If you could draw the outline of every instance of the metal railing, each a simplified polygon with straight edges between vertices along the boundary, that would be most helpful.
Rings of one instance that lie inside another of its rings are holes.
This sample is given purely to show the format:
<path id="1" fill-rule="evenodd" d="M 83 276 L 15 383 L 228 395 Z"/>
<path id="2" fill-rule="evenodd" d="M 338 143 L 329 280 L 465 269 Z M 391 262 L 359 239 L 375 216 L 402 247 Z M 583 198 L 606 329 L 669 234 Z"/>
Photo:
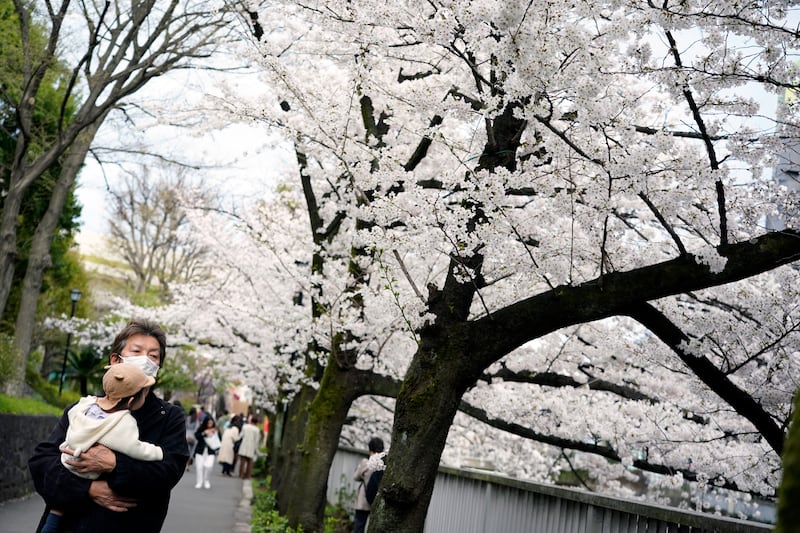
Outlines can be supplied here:
<path id="1" fill-rule="evenodd" d="M 425 531 L 429 533 L 457 532 L 462 533 L 626 533 L 630 532 L 687 533 L 761 533 L 773 530 L 772 526 L 758 523 L 600 495 L 572 489 L 523 481 L 484 472 L 440 467 L 425 525 Z M 352 475 L 358 463 L 365 455 L 355 450 L 341 448 L 336 455 L 329 474 L 327 498 L 332 502 L 341 501 L 346 504 L 352 501 L 356 488 Z"/>

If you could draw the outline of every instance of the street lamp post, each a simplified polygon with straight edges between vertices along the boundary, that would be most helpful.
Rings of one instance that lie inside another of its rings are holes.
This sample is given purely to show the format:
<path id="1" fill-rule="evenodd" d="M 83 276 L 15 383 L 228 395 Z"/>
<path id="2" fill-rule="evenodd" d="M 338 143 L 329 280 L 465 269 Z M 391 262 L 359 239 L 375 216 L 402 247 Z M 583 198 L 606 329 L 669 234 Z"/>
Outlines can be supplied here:
<path id="1" fill-rule="evenodd" d="M 71 330 L 67 335 L 64 355 L 60 379 L 59 390 L 59 396 L 61 395 L 63 387 L 69 349 L 71 338 Z M 82 295 L 81 291 L 78 289 L 73 289 L 70 291 L 71 309 L 70 319 L 74 318 L 76 304 L 80 299 Z"/>

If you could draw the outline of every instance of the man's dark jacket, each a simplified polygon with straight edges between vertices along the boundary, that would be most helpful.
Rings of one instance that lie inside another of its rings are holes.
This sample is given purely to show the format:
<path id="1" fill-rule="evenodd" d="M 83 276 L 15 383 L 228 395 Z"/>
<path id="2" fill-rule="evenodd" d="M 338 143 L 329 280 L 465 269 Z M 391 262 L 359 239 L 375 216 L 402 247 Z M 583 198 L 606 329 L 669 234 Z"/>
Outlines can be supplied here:
<path id="1" fill-rule="evenodd" d="M 140 440 L 152 443 L 162 448 L 164 456 L 162 461 L 140 461 L 116 452 L 116 466 L 113 472 L 101 475 L 99 480 L 105 480 L 116 494 L 137 499 L 137 506 L 125 512 L 114 512 L 96 505 L 87 494 L 92 481 L 71 473 L 61 463 L 59 445 L 64 442 L 68 425 L 67 408 L 48 439 L 37 446 L 29 460 L 29 466 L 36 490 L 45 500 L 46 508 L 37 532 L 39 532 L 50 509 L 54 508 L 65 512 L 62 521 L 64 531 L 79 533 L 159 533 L 167 513 L 171 490 L 178 482 L 185 471 L 188 455 L 185 431 L 185 417 L 182 409 L 158 398 L 150 391 L 142 408 L 132 413 L 138 424 Z"/>

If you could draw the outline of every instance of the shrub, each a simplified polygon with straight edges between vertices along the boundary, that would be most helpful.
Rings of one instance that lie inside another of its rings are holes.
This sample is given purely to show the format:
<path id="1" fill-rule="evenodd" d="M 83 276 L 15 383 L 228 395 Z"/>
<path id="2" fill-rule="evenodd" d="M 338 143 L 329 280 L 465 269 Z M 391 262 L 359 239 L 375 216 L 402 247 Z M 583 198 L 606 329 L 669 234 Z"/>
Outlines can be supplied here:
<path id="1" fill-rule="evenodd" d="M 353 529 L 353 524 L 349 513 L 346 508 L 339 504 L 333 506 L 330 505 L 326 506 L 325 514 L 324 527 L 323 529 L 324 533 L 350 533 Z"/>
<path id="2" fill-rule="evenodd" d="M 269 479 L 253 481 L 254 487 L 254 495 L 252 504 L 251 533 L 302 533 L 302 528 L 294 529 L 290 527 L 287 518 L 280 515 L 276 507 L 277 503 L 275 492 L 268 489 Z M 353 530 L 348 511 L 340 505 L 332 506 L 328 505 L 326 509 L 323 529 L 323 533 L 348 533 Z"/>
<path id="3" fill-rule="evenodd" d="M 268 467 L 267 460 L 267 456 L 259 454 L 254 461 L 252 473 L 252 477 L 258 479 L 264 479 L 267 477 Z"/>
<path id="4" fill-rule="evenodd" d="M 262 480 L 255 489 L 252 505 L 251 527 L 251 533 L 301 533 L 302 529 L 295 530 L 289 526 L 288 519 L 280 515 L 276 507 L 277 502 L 274 491 L 267 489 L 265 484 Z"/>
<path id="5" fill-rule="evenodd" d="M 62 414 L 62 409 L 51 405 L 36 398 L 19 398 L 0 394 L 0 413 L 8 414 L 54 415 L 58 416 Z"/>
<path id="6" fill-rule="evenodd" d="M 59 395 L 58 386 L 50 383 L 35 370 L 29 366 L 26 370 L 25 382 L 46 402 L 62 409 L 78 401 L 80 394 L 74 391 L 63 390 L 61 395 Z"/>

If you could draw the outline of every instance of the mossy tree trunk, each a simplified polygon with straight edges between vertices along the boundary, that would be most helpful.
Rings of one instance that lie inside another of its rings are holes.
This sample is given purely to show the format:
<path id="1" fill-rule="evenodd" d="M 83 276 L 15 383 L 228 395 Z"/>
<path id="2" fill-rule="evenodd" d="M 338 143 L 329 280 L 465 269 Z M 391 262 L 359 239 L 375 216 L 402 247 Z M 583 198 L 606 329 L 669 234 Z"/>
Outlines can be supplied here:
<path id="1" fill-rule="evenodd" d="M 429 306 L 437 316 L 436 322 L 420 331 L 420 346 L 407 372 L 397 399 L 392 437 L 386 472 L 370 518 L 369 531 L 388 532 L 422 532 L 440 460 L 449 430 L 463 394 L 480 376 L 482 368 L 470 359 L 470 344 L 472 340 L 467 329 L 467 317 L 474 289 L 472 284 L 458 284 L 454 271 L 458 269 L 459 261 L 451 261 L 451 267 L 443 292 L 429 295 Z"/>
<path id="2" fill-rule="evenodd" d="M 467 387 L 463 380 L 464 372 L 459 360 L 463 354 L 458 345 L 449 343 L 445 346 L 432 348 L 409 369 L 396 409 L 395 420 L 386 474 L 371 514 L 369 531 L 388 532 L 417 532 L 422 531 L 433 489 L 439 463 L 448 433 L 459 404 L 460 399 Z M 438 359 L 435 367 L 429 363 L 434 358 Z"/>
<path id="3" fill-rule="evenodd" d="M 341 431 L 353 398 L 347 371 L 340 371 L 335 364 L 328 364 L 315 397 L 306 408 L 307 414 L 305 428 L 295 428 L 294 432 L 305 429 L 302 441 L 294 452 L 292 473 L 287 478 L 291 480 L 291 486 L 285 486 L 281 498 L 281 508 L 285 507 L 285 514 L 293 527 L 302 526 L 303 530 L 308 532 L 321 530 L 327 489 L 328 473 L 338 446 Z"/>
<path id="4" fill-rule="evenodd" d="M 800 395 L 796 391 L 795 396 L 794 408 L 790 430 L 785 443 L 782 457 L 783 463 L 783 476 L 778 493 L 778 509 L 775 533 L 795 533 L 800 532 L 800 507 L 798 503 L 800 499 Z"/>
<path id="5" fill-rule="evenodd" d="M 285 515 L 287 508 L 282 495 L 289 492 L 293 482 L 292 473 L 296 471 L 298 462 L 298 454 L 303 441 L 304 433 L 308 418 L 307 406 L 312 402 L 316 392 L 312 387 L 306 385 L 294 396 L 287 406 L 285 411 L 280 414 L 281 421 L 274 430 L 280 432 L 279 442 L 273 448 L 270 459 L 271 488 L 277 492 L 277 506 L 280 513 Z"/>
<path id="6" fill-rule="evenodd" d="M 400 386 L 399 380 L 350 367 L 344 368 L 336 362 L 332 362 L 327 366 L 317 389 L 305 388 L 296 396 L 291 407 L 294 414 L 286 417 L 279 461 L 276 470 L 280 477 L 279 482 L 272 485 L 278 492 L 278 510 L 289 519 L 291 526 L 302 526 L 304 532 L 321 531 L 326 498 L 328 476 L 332 462 L 339 445 L 339 437 L 350 407 L 355 399 L 363 395 L 372 394 L 389 397 L 397 397 Z"/>

